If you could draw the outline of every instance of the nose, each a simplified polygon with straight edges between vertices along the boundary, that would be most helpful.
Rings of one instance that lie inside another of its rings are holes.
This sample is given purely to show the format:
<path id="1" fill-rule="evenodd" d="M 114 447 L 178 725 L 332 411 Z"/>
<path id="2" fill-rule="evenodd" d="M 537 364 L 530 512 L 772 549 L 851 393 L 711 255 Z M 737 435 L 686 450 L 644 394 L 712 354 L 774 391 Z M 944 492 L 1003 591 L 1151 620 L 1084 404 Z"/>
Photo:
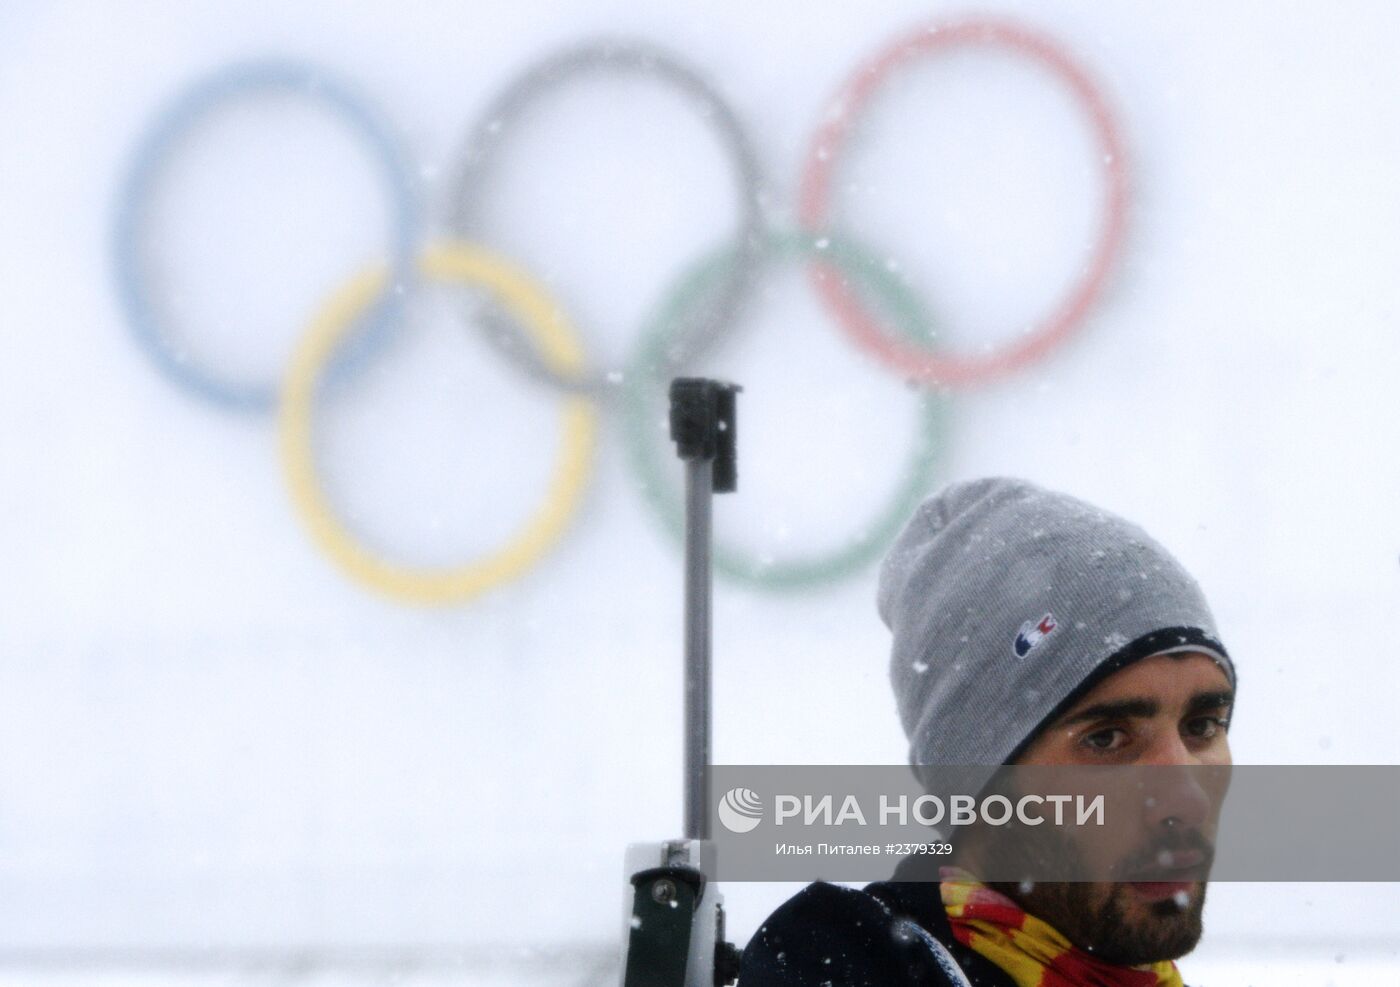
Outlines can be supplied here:
<path id="1" fill-rule="evenodd" d="M 1146 820 L 1153 831 L 1161 828 L 1187 830 L 1203 826 L 1213 815 L 1216 800 L 1212 795 L 1213 785 L 1201 760 L 1186 747 L 1182 738 L 1172 731 L 1148 752 L 1142 763 L 1146 772 L 1144 808 Z"/>
<path id="2" fill-rule="evenodd" d="M 1172 829 L 1187 831 L 1201 828 L 1212 818 L 1215 802 L 1207 788 L 1206 779 L 1199 776 L 1202 769 L 1187 765 L 1152 765 L 1145 768 L 1147 778 L 1144 787 L 1144 809 L 1146 822 L 1152 830 Z"/>

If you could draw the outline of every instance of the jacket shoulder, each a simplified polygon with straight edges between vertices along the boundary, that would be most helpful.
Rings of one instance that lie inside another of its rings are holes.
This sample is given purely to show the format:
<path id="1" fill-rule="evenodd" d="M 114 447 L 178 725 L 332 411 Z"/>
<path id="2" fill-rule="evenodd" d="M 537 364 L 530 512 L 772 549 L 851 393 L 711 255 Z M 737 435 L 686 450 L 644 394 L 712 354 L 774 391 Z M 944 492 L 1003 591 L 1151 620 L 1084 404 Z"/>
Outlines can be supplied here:
<path id="1" fill-rule="evenodd" d="M 772 913 L 744 949 L 738 987 L 898 987 L 902 984 L 952 984 L 937 966 L 925 942 L 908 930 L 904 919 L 894 914 L 885 904 L 867 892 L 818 881 L 804 888 Z"/>

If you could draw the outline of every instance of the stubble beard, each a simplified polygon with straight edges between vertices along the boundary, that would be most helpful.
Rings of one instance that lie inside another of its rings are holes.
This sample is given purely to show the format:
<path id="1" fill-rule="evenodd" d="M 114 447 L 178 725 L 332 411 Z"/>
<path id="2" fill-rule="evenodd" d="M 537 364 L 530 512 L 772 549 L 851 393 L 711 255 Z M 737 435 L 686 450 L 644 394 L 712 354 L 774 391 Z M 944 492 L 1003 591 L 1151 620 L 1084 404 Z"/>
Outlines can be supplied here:
<path id="1" fill-rule="evenodd" d="M 1073 882 L 1042 882 L 1025 891 L 1019 883 L 995 883 L 991 886 L 1014 900 L 1027 912 L 1048 923 L 1078 947 L 1103 961 L 1127 967 L 1180 958 L 1194 949 L 1202 935 L 1206 883 L 1200 882 L 1184 904 L 1174 898 L 1154 902 L 1138 901 L 1132 888 L 1124 884 Z"/>
<path id="2" fill-rule="evenodd" d="M 1132 966 L 1180 958 L 1193 950 L 1202 936 L 1206 881 L 1197 882 L 1185 895 L 1154 901 L 1144 898 L 1127 883 L 1043 881 L 1030 885 L 1014 882 L 989 882 L 989 886 L 1017 902 L 1026 912 L 1050 924 L 1076 946 L 1109 963 Z M 1062 868 L 1058 873 L 1092 873 L 1080 848 L 1068 839 L 1044 830 L 1021 829 L 1016 833 L 1001 833 L 991 849 L 1005 860 L 1026 861 L 1025 872 L 1036 873 L 1034 861 L 1056 860 Z"/>

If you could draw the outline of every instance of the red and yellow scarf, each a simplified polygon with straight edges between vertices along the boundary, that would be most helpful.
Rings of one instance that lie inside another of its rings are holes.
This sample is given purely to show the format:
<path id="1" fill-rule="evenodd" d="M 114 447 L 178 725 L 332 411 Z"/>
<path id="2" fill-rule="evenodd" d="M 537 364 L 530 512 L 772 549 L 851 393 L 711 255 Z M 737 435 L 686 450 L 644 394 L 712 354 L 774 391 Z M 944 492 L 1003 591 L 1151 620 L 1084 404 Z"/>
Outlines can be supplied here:
<path id="1" fill-rule="evenodd" d="M 984 885 L 966 871 L 951 867 L 941 869 L 941 896 L 955 938 L 1005 971 L 1019 987 L 1182 987 L 1182 981 L 1174 962 L 1166 961 L 1133 967 L 1110 964 L 1072 945 L 1068 939 L 1044 921 L 1023 911 L 1012 899 Z"/>

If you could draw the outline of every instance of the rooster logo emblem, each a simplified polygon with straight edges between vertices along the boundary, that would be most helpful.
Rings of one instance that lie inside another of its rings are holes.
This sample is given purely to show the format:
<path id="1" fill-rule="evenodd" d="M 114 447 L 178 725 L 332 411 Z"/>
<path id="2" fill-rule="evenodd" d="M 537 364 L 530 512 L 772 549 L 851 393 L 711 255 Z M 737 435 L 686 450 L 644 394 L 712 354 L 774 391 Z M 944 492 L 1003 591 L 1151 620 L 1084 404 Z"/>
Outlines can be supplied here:
<path id="1" fill-rule="evenodd" d="M 1036 624 L 1028 621 L 1023 624 L 1015 638 L 1013 648 L 1015 656 L 1019 659 L 1023 659 L 1042 641 L 1057 629 L 1058 623 L 1052 613 L 1046 613 Z"/>

